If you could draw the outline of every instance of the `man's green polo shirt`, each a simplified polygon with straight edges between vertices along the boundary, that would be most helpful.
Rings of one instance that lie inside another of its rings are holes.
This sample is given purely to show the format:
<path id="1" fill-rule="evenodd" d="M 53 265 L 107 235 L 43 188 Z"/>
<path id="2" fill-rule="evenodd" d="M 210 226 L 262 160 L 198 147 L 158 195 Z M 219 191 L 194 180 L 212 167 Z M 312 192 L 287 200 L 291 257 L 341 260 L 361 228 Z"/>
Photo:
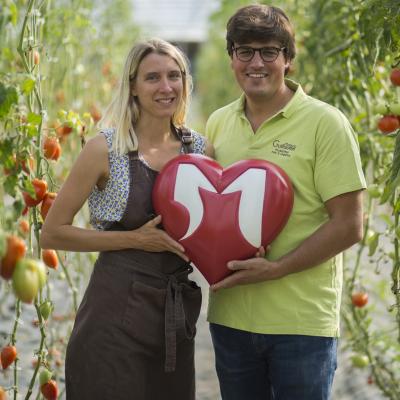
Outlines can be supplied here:
<path id="1" fill-rule="evenodd" d="M 294 96 L 282 110 L 262 124 L 255 134 L 244 112 L 244 95 L 236 101 L 214 112 L 207 122 L 206 135 L 215 148 L 216 160 L 225 167 L 241 159 L 265 159 L 278 165 L 287 173 L 293 185 L 295 195 L 293 211 L 285 228 L 273 242 L 267 257 L 272 260 L 279 258 L 298 246 L 329 219 L 324 202 L 343 193 L 359 190 L 366 187 L 360 160 L 356 136 L 349 122 L 339 110 L 323 102 L 306 95 L 298 84 L 288 80 L 285 83 L 295 91 Z M 339 255 L 330 260 L 310 269 L 275 280 L 220 290 L 210 294 L 208 316 L 210 322 L 252 332 L 272 334 L 296 334 L 333 337 L 339 335 L 339 318 L 342 284 L 342 257 Z"/>

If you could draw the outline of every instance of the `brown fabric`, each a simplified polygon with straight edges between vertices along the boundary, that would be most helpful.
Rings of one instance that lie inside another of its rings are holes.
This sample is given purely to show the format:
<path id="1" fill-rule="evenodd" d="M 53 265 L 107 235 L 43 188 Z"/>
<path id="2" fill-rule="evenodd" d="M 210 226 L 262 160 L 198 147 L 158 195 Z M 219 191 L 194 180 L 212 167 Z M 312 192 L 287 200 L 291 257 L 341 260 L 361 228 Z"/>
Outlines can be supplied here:
<path id="1" fill-rule="evenodd" d="M 199 287 L 187 278 L 192 268 L 175 254 L 167 252 L 153 253 L 137 250 L 127 249 L 100 253 L 88 286 L 80 306 L 68 345 L 66 359 L 66 390 L 67 400 L 119 400 L 156 400 L 160 399 L 195 400 L 194 361 L 194 338 L 201 305 L 201 292 Z M 126 209 L 121 221 L 108 225 L 108 230 L 131 230 L 139 227 L 155 216 L 150 196 L 157 173 L 142 162 L 135 151 L 130 156 L 130 191 Z"/>

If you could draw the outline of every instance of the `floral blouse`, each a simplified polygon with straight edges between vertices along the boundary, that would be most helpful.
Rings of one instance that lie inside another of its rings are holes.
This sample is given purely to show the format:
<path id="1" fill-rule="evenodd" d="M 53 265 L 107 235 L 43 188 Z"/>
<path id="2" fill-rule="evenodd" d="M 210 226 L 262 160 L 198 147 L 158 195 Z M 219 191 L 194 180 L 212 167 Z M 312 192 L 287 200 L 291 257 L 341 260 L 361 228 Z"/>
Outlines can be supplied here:
<path id="1" fill-rule="evenodd" d="M 112 149 L 112 144 L 114 133 L 114 129 L 106 129 L 101 132 L 105 137 L 109 150 L 109 157 L 110 175 L 105 188 L 101 191 L 96 187 L 93 189 L 88 198 L 88 202 L 90 214 L 90 221 L 93 227 L 101 231 L 111 222 L 119 221 L 122 217 L 125 210 L 130 189 L 129 168 L 129 158 L 128 154 L 118 155 Z M 193 141 L 193 153 L 204 154 L 205 150 L 205 138 L 196 132 L 191 130 Z M 140 162 L 147 163 L 144 159 L 139 156 Z M 183 147 L 181 151 L 183 154 Z"/>

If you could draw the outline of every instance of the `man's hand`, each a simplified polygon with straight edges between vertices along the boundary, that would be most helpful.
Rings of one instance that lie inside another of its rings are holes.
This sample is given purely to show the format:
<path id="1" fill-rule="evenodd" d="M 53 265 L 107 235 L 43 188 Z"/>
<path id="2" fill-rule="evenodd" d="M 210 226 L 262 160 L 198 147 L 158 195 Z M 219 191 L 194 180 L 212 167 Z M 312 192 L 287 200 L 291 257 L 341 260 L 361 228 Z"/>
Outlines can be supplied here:
<path id="1" fill-rule="evenodd" d="M 256 257 L 243 261 L 232 261 L 228 262 L 228 268 L 235 272 L 223 280 L 211 286 L 213 291 L 223 288 L 228 288 L 238 285 L 247 284 L 281 278 L 292 273 L 297 273 L 313 267 L 333 257 L 362 239 L 362 190 L 340 194 L 327 201 L 325 205 L 330 219 L 298 246 L 287 254 L 275 261 L 269 261 L 263 258 L 263 248 L 258 249 Z"/>
<path id="2" fill-rule="evenodd" d="M 229 288 L 237 285 L 255 283 L 267 280 L 276 279 L 284 275 L 280 271 L 278 263 L 269 261 L 264 258 L 268 248 L 266 250 L 262 247 L 260 247 L 257 252 L 254 258 L 241 261 L 237 260 L 231 261 L 226 265 L 229 269 L 235 272 L 226 278 L 210 287 L 213 292 L 223 288 Z"/>

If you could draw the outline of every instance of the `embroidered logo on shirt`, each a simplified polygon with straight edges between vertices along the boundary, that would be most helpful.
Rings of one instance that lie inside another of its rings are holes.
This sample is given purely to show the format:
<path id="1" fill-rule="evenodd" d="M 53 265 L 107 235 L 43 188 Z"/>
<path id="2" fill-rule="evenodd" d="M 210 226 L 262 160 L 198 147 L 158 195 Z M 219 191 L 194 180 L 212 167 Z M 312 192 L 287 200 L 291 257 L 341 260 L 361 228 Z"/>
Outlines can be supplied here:
<path id="1" fill-rule="evenodd" d="M 272 153 L 280 156 L 287 157 L 291 157 L 296 148 L 296 145 L 288 143 L 283 143 L 278 139 L 273 141 L 273 148 Z"/>

